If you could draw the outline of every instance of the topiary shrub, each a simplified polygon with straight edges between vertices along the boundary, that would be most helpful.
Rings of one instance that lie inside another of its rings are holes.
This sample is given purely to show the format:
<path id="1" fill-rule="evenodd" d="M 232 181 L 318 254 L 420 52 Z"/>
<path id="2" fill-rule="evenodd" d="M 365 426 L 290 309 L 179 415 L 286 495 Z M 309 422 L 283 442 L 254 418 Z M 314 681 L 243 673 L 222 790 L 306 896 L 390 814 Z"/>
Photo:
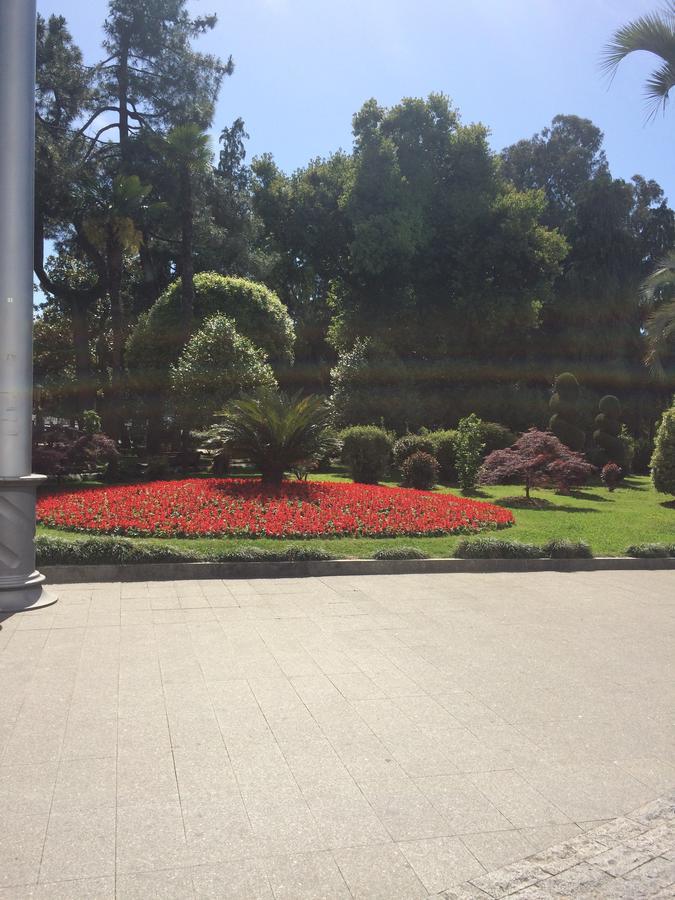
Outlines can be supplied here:
<path id="1" fill-rule="evenodd" d="M 433 432 L 428 436 L 432 444 L 432 454 L 439 463 L 439 476 L 442 481 L 448 483 L 457 481 L 456 456 L 456 430 L 439 430 Z"/>
<path id="2" fill-rule="evenodd" d="M 562 491 L 568 491 L 571 487 L 583 485 L 595 471 L 594 467 L 580 454 L 571 450 L 554 435 L 531 428 L 519 438 L 511 448 L 495 451 L 486 458 L 479 472 L 479 479 L 481 484 L 524 484 L 526 497 L 530 499 L 530 490 L 535 487 L 553 486 Z"/>
<path id="3" fill-rule="evenodd" d="M 623 469 L 615 463 L 610 462 L 604 465 L 601 471 L 601 479 L 603 483 L 608 488 L 609 492 L 613 492 L 616 487 L 620 482 L 623 476 Z"/>
<path id="4" fill-rule="evenodd" d="M 360 483 L 373 484 L 381 481 L 391 461 L 393 442 L 391 434 L 382 428 L 372 425 L 365 425 L 348 427 L 341 433 L 342 447 L 341 459 L 347 467 L 353 480 Z"/>
<path id="5" fill-rule="evenodd" d="M 594 441 L 602 451 L 600 460 L 603 464 L 607 462 L 613 462 L 624 468 L 625 464 L 625 445 L 621 438 L 621 403 L 615 395 L 606 395 L 599 400 L 599 412 L 595 419 L 596 429 L 593 434 Z"/>
<path id="6" fill-rule="evenodd" d="M 406 434 L 396 440 L 393 446 L 392 455 L 393 464 L 400 469 L 407 458 L 414 453 L 419 452 L 433 455 L 434 451 L 433 441 L 429 435 L 422 435 Z"/>
<path id="7" fill-rule="evenodd" d="M 386 548 L 376 551 L 371 558 L 378 560 L 400 560 L 423 559 L 430 559 L 429 555 L 415 547 L 407 546 L 394 547 Z"/>
<path id="8" fill-rule="evenodd" d="M 461 541 L 457 544 L 454 554 L 456 558 L 475 559 L 507 559 L 511 558 L 524 559 L 534 559 L 543 558 L 545 554 L 542 548 L 531 544 L 515 541 L 484 538 L 475 538 Z"/>
<path id="9" fill-rule="evenodd" d="M 481 427 L 481 435 L 484 446 L 483 451 L 484 456 L 495 450 L 504 449 L 512 445 L 517 439 L 518 435 L 505 426 L 495 422 L 489 422 L 483 421 Z"/>
<path id="10" fill-rule="evenodd" d="M 654 449 L 650 464 L 652 481 L 656 490 L 661 493 L 675 495 L 675 405 L 663 413 L 657 433 Z"/>
<path id="11" fill-rule="evenodd" d="M 468 417 L 461 419 L 458 425 L 455 441 L 456 455 L 455 463 L 459 482 L 462 491 L 466 492 L 475 490 L 481 462 L 481 456 L 484 446 L 481 429 L 484 423 L 472 412 Z"/>
<path id="12" fill-rule="evenodd" d="M 542 548 L 544 553 L 547 557 L 563 559 L 586 558 L 593 558 L 593 554 L 591 548 L 586 542 L 580 541 L 572 541 L 565 539 L 555 539 L 546 543 Z"/>
<path id="13" fill-rule="evenodd" d="M 554 387 L 554 392 L 550 400 L 549 407 L 553 414 L 549 423 L 549 429 L 561 442 L 574 451 L 583 451 L 585 444 L 585 433 L 579 426 L 579 416 L 577 405 L 579 394 L 579 383 L 573 374 L 566 372 L 557 376 Z"/>
<path id="14" fill-rule="evenodd" d="M 669 545 L 658 543 L 642 543 L 644 544 L 632 545 L 625 550 L 625 555 L 637 558 L 664 558 L 675 557 L 675 545 Z"/>
<path id="15" fill-rule="evenodd" d="M 419 451 L 414 453 L 406 458 L 401 467 L 404 485 L 421 490 L 430 490 L 438 483 L 439 465 L 436 459 L 428 453 Z"/>

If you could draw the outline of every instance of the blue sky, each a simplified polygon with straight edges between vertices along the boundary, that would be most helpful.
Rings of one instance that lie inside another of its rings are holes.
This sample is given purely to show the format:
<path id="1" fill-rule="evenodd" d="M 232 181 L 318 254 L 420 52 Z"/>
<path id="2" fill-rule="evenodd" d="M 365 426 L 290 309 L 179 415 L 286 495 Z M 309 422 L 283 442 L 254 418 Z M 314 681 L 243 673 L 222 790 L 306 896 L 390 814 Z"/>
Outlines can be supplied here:
<path id="1" fill-rule="evenodd" d="M 216 12 L 220 20 L 214 32 L 199 41 L 200 49 L 235 58 L 235 74 L 224 82 L 213 130 L 217 131 L 241 115 L 250 134 L 249 155 L 271 151 L 281 167 L 289 172 L 311 159 L 351 145 L 351 116 L 367 98 L 374 97 L 383 105 L 392 105 L 404 96 L 425 96 L 433 90 L 449 94 L 466 122 L 481 121 L 489 127 L 495 150 L 542 129 L 556 113 L 572 113 L 591 118 L 605 133 L 605 147 L 614 176 L 628 178 L 636 172 L 659 181 L 675 206 L 675 173 L 672 166 L 675 107 L 646 125 L 642 86 L 654 60 L 644 54 L 624 62 L 611 88 L 599 70 L 599 53 L 615 28 L 638 15 L 659 8 L 660 0 L 404 0 L 247 0 L 237 3 L 220 0 L 196 0 L 190 4 L 194 12 Z M 107 6 L 106 0 L 37 0 L 41 14 L 64 14 L 89 63 L 97 58 Z"/>

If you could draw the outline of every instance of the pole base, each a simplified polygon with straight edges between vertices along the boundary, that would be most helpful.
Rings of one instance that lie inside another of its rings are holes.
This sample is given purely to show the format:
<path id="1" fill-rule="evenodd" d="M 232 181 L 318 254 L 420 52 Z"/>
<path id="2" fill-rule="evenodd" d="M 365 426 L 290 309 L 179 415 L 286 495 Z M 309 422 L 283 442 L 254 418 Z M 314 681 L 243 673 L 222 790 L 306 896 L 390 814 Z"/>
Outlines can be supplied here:
<path id="1" fill-rule="evenodd" d="M 40 584 L 11 590 L 0 590 L 0 614 L 9 614 L 42 608 L 57 603 L 58 595 L 44 589 Z"/>

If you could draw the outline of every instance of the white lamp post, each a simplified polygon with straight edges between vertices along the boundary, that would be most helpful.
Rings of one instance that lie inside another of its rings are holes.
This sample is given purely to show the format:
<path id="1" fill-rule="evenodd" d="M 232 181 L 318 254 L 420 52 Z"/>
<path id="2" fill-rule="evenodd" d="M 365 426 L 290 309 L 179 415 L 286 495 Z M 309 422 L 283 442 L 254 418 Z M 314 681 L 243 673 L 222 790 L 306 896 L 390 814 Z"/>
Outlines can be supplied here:
<path id="1" fill-rule="evenodd" d="M 45 606 L 57 599 L 43 590 L 44 577 L 35 569 L 35 487 L 45 477 L 31 474 L 32 402 L 33 227 L 35 138 L 34 131 L 36 39 L 36 0 L 0 0 L 0 612 L 13 612 Z"/>

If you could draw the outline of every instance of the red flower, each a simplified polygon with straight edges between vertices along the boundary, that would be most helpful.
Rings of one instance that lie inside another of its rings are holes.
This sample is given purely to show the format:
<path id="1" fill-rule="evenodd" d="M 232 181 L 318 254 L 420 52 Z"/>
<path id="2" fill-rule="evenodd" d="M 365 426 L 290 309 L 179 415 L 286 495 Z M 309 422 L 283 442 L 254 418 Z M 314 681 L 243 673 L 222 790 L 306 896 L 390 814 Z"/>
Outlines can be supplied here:
<path id="1" fill-rule="evenodd" d="M 474 532 L 484 528 L 499 528 L 514 524 L 513 514 L 505 508 L 448 494 L 359 484 L 319 482 L 285 482 L 279 490 L 245 479 L 188 479 L 182 480 L 51 493 L 39 497 L 37 508 L 38 521 L 45 525 L 70 530 L 133 536 L 187 537 L 256 536 L 287 538 L 362 536 L 416 536 Z"/>

